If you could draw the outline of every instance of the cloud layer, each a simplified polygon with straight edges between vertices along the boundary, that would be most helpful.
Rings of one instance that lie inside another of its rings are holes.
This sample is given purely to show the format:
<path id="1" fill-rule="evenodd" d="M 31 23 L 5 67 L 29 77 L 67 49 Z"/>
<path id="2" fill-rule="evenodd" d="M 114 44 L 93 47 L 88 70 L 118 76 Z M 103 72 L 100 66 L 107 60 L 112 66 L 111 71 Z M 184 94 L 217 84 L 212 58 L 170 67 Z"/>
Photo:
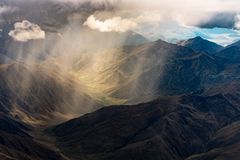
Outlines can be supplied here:
<path id="1" fill-rule="evenodd" d="M 240 28 L 239 25 L 240 1 L 236 0 L 211 0 L 207 1 L 197 0 L 156 0 L 152 1 L 140 0 L 64 0 L 42 0 L 41 3 L 36 0 L 8 0 L 24 4 L 19 6 L 26 6 L 25 4 L 34 4 L 37 2 L 44 6 L 39 6 L 39 11 L 35 13 L 36 7 L 32 11 L 28 5 L 29 12 L 34 13 L 36 17 L 44 7 L 47 11 L 48 6 L 50 6 L 48 15 L 54 15 L 53 12 L 57 15 L 52 17 L 53 21 L 48 24 L 55 24 L 59 27 L 62 22 L 67 22 L 74 15 L 76 17 L 81 17 L 79 21 L 81 21 L 79 28 L 83 25 L 86 27 L 103 32 L 124 32 L 131 30 L 142 34 L 146 37 L 152 40 L 155 40 L 160 38 L 164 40 L 175 41 L 182 37 L 183 38 L 190 37 L 204 33 L 206 33 L 204 29 L 225 28 L 235 30 L 236 36 L 228 36 L 225 42 L 220 44 L 226 45 L 226 41 L 231 42 L 239 38 L 240 38 L 238 32 Z M 38 24 L 44 27 L 41 22 L 47 22 L 43 15 L 36 18 L 26 17 L 23 19 L 29 19 L 34 21 L 38 20 Z M 40 23 L 40 19 L 44 18 Z M 214 38 L 218 36 L 210 36 Z M 225 32 L 223 37 L 226 37 Z M 46 4 L 53 4 L 52 6 Z M 58 15 L 59 12 L 61 16 Z"/>
<path id="2" fill-rule="evenodd" d="M 36 24 L 30 22 L 26 20 L 23 20 L 25 21 L 15 23 L 14 28 L 14 30 L 12 30 L 9 32 L 9 36 L 13 38 L 15 41 L 26 42 L 30 40 L 34 40 L 45 39 L 45 32 Z"/>

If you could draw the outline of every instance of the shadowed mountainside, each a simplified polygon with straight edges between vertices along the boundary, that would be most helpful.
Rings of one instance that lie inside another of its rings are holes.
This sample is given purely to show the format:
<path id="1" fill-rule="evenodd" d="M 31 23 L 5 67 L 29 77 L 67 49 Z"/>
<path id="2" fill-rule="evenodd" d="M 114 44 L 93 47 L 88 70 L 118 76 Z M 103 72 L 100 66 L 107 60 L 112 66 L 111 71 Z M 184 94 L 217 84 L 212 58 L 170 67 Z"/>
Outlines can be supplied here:
<path id="1" fill-rule="evenodd" d="M 225 94 L 227 95 L 220 94 L 211 96 L 201 96 L 193 95 L 178 97 L 166 97 L 147 103 L 131 106 L 115 106 L 102 109 L 98 111 L 67 122 L 51 128 L 49 132 L 58 139 L 56 143 L 65 154 L 75 159 L 102 159 L 106 160 L 135 159 L 156 160 L 175 159 L 182 160 L 192 155 L 203 152 L 207 149 L 208 143 L 218 146 L 219 143 L 215 140 L 222 128 L 226 127 L 232 123 L 240 120 L 240 102 L 237 95 Z M 231 129 L 230 133 L 235 131 Z M 222 154 L 219 151 L 217 155 Z"/>

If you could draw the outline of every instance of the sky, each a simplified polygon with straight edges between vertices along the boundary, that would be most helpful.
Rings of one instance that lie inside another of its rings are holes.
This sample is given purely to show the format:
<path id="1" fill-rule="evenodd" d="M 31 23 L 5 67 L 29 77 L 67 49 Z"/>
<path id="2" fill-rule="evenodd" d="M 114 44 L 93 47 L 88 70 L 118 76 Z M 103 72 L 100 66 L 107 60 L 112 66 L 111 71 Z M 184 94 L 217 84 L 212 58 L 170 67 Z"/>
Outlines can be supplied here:
<path id="1" fill-rule="evenodd" d="M 94 12 L 85 15 L 85 20 L 82 25 L 101 32 L 126 32 L 130 30 L 141 34 L 151 40 L 162 39 L 174 43 L 180 40 L 201 36 L 201 37 L 225 46 L 234 42 L 240 39 L 240 0 L 42 0 L 41 2 L 46 3 L 51 2 L 64 4 L 63 7 L 66 6 L 66 10 L 73 8 L 75 9 L 87 3 L 92 5 L 85 5 L 85 7 L 94 8 Z M 2 5 L 0 8 L 0 23 L 2 15 L 7 13 L 11 13 L 15 11 L 24 10 L 23 6 L 29 3 L 40 2 L 36 0 L 8 0 L 12 2 L 16 2 L 15 5 Z M 31 10 L 25 8 L 25 11 L 31 15 Z M 104 8 L 98 7 L 103 5 L 108 6 Z M 25 21 L 30 19 L 22 19 L 20 22 Z M 24 3 L 24 5 L 18 5 L 22 3 Z M 34 36 L 32 31 L 31 35 Z"/>

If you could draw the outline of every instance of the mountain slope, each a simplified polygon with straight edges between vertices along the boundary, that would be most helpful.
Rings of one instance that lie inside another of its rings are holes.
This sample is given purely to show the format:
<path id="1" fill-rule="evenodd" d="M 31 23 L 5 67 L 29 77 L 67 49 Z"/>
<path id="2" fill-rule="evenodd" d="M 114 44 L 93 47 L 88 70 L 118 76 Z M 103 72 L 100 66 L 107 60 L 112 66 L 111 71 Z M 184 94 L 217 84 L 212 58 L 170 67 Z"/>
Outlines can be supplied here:
<path id="1" fill-rule="evenodd" d="M 35 159 L 42 160 L 48 159 L 55 160 L 66 160 L 60 154 L 55 151 L 54 150 L 54 149 L 44 145 L 34 139 L 31 134 L 33 129 L 32 127 L 21 122 L 13 119 L 11 117 L 7 116 L 2 113 L 0 113 L 0 158 L 3 159 L 20 160 L 37 160 Z M 1 104 L 0 107 L 4 107 Z"/>
<path id="2" fill-rule="evenodd" d="M 30 66 L 22 64 L 15 62 L 17 63 L 13 63 L 0 66 L 0 95 L 2 98 L 1 102 L 2 106 L 0 110 L 1 111 L 18 119 L 27 123 L 34 124 L 43 123 L 51 121 L 54 121 L 54 119 L 63 120 L 67 118 L 70 118 L 76 114 L 86 113 L 90 111 L 95 107 L 100 105 L 88 96 L 81 91 L 80 85 L 75 83 L 72 79 L 64 77 L 60 73 L 53 70 L 48 69 L 48 71 L 39 66 Z"/>
<path id="3" fill-rule="evenodd" d="M 238 42 L 234 42 L 234 43 L 227 46 L 226 48 L 233 47 L 239 47 L 240 49 L 240 41 L 236 41 Z"/>
<path id="4" fill-rule="evenodd" d="M 225 49 L 224 49 L 217 53 L 215 55 L 226 59 L 228 62 L 229 63 L 237 63 L 239 62 L 240 54 L 240 48 L 236 46 L 231 46 L 233 47 L 228 47 Z"/>

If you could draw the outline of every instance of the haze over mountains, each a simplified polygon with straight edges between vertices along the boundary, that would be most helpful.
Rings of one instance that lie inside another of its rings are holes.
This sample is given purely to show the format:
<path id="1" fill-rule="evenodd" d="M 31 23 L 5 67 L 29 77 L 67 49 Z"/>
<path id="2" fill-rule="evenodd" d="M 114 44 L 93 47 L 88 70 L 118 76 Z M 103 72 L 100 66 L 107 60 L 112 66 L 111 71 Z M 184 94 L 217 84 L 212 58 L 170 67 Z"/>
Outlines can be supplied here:
<path id="1" fill-rule="evenodd" d="M 218 53 L 207 53 L 203 51 L 197 52 L 190 48 L 184 47 L 159 40 L 155 42 L 151 42 L 135 46 L 127 46 L 122 48 L 107 50 L 103 55 L 113 52 L 117 54 L 122 58 L 121 63 L 113 63 L 114 72 L 110 72 L 106 69 L 96 82 L 103 84 L 111 82 L 117 76 L 118 81 L 108 89 L 104 88 L 105 94 L 109 96 L 104 102 L 93 96 L 93 91 L 83 90 L 82 94 L 73 94 L 80 100 L 76 102 L 82 110 L 80 113 L 90 112 L 86 104 L 90 104 L 97 109 L 100 105 L 115 103 L 133 103 L 154 100 L 150 102 L 132 106 L 115 106 L 107 108 L 50 128 L 44 134 L 39 124 L 46 126 L 45 122 L 52 124 L 76 116 L 71 114 L 69 108 L 77 104 L 71 104 L 74 100 L 70 97 L 76 90 L 72 88 L 74 77 L 67 82 L 66 76 L 54 71 L 47 71 L 40 65 L 33 70 L 22 64 L 13 60 L 1 66 L 1 98 L 1 111 L 4 115 L 2 124 L 11 128 L 4 127 L 1 135 L 10 137 L 1 142 L 2 146 L 1 152 L 3 157 L 10 157 L 18 159 L 44 159 L 45 152 L 52 152 L 52 159 L 62 159 L 66 156 L 72 159 L 132 159 L 131 157 L 138 159 L 143 156 L 147 159 L 195 159 L 204 157 L 225 157 L 223 152 L 209 152 L 215 148 L 220 147 L 214 139 L 221 130 L 225 131 L 225 127 L 231 127 L 232 123 L 237 123 L 239 114 L 238 84 L 239 68 L 237 62 L 228 61 L 226 57 L 218 57 Z M 139 69 L 135 77 L 127 77 L 134 72 L 127 68 L 135 65 L 137 61 L 148 62 Z M 82 65 L 78 64 L 74 74 L 81 74 Z M 21 84 L 27 80 L 31 82 L 28 87 Z M 25 149 L 12 145 L 21 144 Z M 224 85 L 234 87 L 227 90 Z M 56 153 L 56 147 L 60 149 L 61 153 Z M 230 151 L 229 155 L 239 157 Z M 85 106 L 83 99 L 85 93 L 86 101 Z M 164 95 L 169 96 L 152 100 Z M 229 147 L 237 145 L 235 141 Z M 31 144 L 37 147 L 27 148 Z M 165 62 L 161 62 L 163 54 Z M 221 56 L 225 49 L 221 49 Z M 197 141 L 191 145 L 192 140 Z M 235 129 L 230 135 L 235 133 Z M 35 151 L 40 152 L 35 155 Z M 30 77 L 22 77 L 22 75 Z M 179 96 L 185 94 L 187 96 Z M 49 145 L 49 143 L 57 146 Z M 69 106 L 67 110 L 64 109 Z"/>
<path id="2" fill-rule="evenodd" d="M 154 32 L 156 27 L 162 32 L 163 23 L 168 25 L 168 20 L 178 12 L 178 21 L 182 20 L 187 23 L 173 23 L 179 29 L 169 35 L 181 32 L 183 28 L 180 24 L 193 25 L 189 29 L 200 26 L 208 10 L 204 8 L 202 3 L 197 3 L 204 9 L 200 11 L 191 3 L 184 7 L 185 11 L 175 9 L 175 5 L 161 4 L 168 9 L 154 12 L 162 5 L 158 2 L 151 4 L 140 1 L 138 6 L 135 2 L 115 1 L 80 1 L 50 0 L 36 1 L 0 0 L 0 133 L 0 159 L 7 160 L 155 160 L 217 160 L 221 159 L 238 160 L 240 155 L 240 97 L 240 43 L 240 39 L 231 39 L 234 43 L 223 46 L 199 36 L 194 37 L 188 31 L 190 38 L 184 38 L 185 32 L 177 43 L 168 42 L 160 38 L 153 40 L 151 36 L 165 37 Z M 237 16 L 232 29 L 238 38 L 237 22 Z M 214 25 L 212 21 L 204 20 L 205 26 Z M 189 12 L 196 13 L 194 18 L 187 19 Z M 224 8 L 225 13 L 230 5 L 233 10 L 232 3 L 222 2 L 228 4 Z M 217 14 L 208 13 L 209 18 Z M 164 33 L 170 33 L 167 28 Z M 175 35 L 176 41 L 180 37 Z M 221 33 L 212 33 L 216 36 Z M 161 25 L 159 29 L 155 24 Z M 210 6 L 214 6 L 211 1 Z"/>

